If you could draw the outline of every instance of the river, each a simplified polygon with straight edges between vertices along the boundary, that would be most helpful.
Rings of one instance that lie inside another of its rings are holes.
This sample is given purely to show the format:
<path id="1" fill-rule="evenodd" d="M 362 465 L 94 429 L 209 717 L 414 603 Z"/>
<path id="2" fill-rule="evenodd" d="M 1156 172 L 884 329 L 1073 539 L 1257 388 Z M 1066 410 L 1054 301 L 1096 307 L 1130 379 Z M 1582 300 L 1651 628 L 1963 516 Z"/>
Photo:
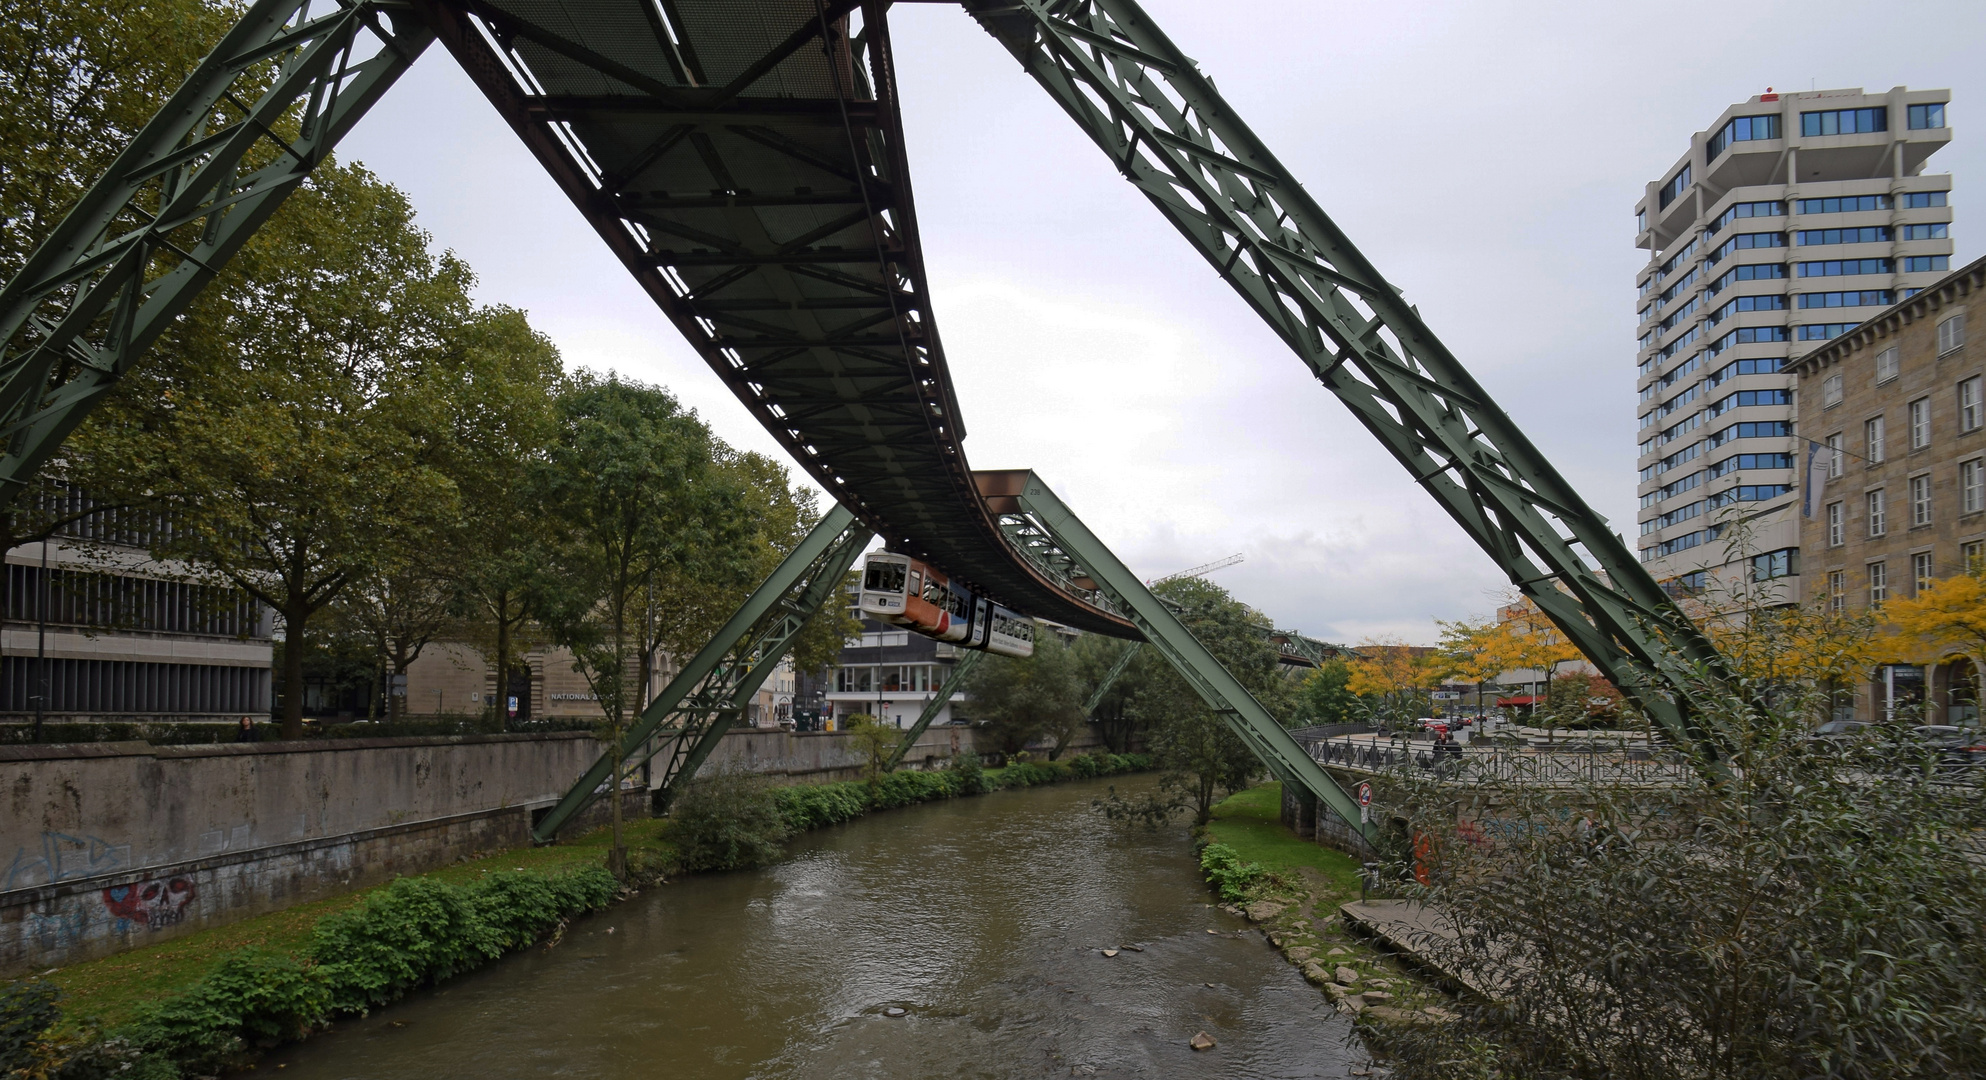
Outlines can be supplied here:
<path id="1" fill-rule="evenodd" d="M 1209 905 L 1182 827 L 1154 831 L 1113 827 L 1088 808 L 1108 782 L 1091 780 L 889 811 L 798 838 L 789 861 L 766 870 L 691 877 L 646 891 L 630 902 L 574 923 L 557 948 L 534 948 L 265 1058 L 257 1072 L 298 1080 L 481 1080 L 556 1076 L 594 1080 L 758 1078 L 1106 1077 L 1243 1078 L 1345 1077 L 1368 1059 L 1347 1037 L 1350 1027 L 1255 930 Z M 1216 1049 L 1196 1053 L 1187 1042 L 1202 1029 L 1219 1041 Z M 1138 946 L 1107 958 L 1101 949 Z"/>

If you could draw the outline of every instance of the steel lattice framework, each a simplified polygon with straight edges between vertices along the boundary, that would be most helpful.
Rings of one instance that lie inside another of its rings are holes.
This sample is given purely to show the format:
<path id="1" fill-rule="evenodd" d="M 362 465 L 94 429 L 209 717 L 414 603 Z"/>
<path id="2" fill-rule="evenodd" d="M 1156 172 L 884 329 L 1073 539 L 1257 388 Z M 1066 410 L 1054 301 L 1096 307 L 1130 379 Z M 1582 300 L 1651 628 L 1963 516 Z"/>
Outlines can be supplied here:
<path id="1" fill-rule="evenodd" d="M 344 6 L 313 17 L 310 0 L 263 0 L 247 12 L 0 293 L 0 433 L 0 506 L 13 499 L 103 396 L 433 40 L 433 34 L 403 1 Z"/>
<path id="2" fill-rule="evenodd" d="M 884 0 L 259 0 L 0 294 L 0 498 L 19 491 L 77 423 L 431 41 L 440 40 L 691 345 L 848 515 L 834 559 L 857 530 L 871 531 L 1018 611 L 1157 647 L 1275 770 L 1345 812 L 1344 795 L 1122 565 L 1040 484 L 973 474 L 924 273 Z M 1690 688 L 1723 675 L 1721 659 L 1609 530 L 1133 0 L 964 0 L 964 5 L 1541 609 L 1672 734 L 1716 752 L 1722 739 L 1696 722 Z M 694 696 L 695 714 L 716 716 L 817 603 L 825 549 L 751 597 L 649 729 Z M 712 724 L 674 740 L 677 771 L 692 772 Z M 1288 634 L 1294 653 L 1321 660 L 1323 649 Z"/>
<path id="3" fill-rule="evenodd" d="M 1228 105 L 1196 67 L 1132 0 L 966 0 L 966 8 L 1003 45 L 1324 383 L 1598 667 L 1645 706 L 1672 736 L 1715 749 L 1721 740 L 1702 729 L 1687 701 L 1702 671 L 1721 672 L 1722 659 L 1618 538 L 1537 449 Z"/>

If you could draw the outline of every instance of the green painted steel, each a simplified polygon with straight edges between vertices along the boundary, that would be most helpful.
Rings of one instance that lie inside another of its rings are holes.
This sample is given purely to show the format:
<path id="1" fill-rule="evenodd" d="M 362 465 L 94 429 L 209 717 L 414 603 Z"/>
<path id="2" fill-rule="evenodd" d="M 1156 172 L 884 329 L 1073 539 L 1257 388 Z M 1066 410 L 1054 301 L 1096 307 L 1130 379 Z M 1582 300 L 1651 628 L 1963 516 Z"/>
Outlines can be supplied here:
<path id="1" fill-rule="evenodd" d="M 1114 683 L 1130 666 L 1141 646 L 1139 643 L 1126 643 L 1121 655 L 1108 670 L 1085 702 L 1083 711 L 1086 717 L 1092 716 Z"/>
<path id="2" fill-rule="evenodd" d="M 0 429 L 6 436 L 0 459 L 0 506 L 13 499 L 174 318 L 181 314 L 247 240 L 434 39 L 407 3 L 355 2 L 310 19 L 307 0 L 258 0 L 244 15 L 0 292 Z M 274 159 L 244 175 L 241 170 L 260 156 Z"/>
<path id="3" fill-rule="evenodd" d="M 1721 754 L 1727 739 L 1708 729 L 1690 699 L 1702 675 L 1724 681 L 1725 662 L 1614 534 L 1427 327 L 1416 311 L 1359 251 L 1134 0 L 965 0 L 966 9 L 1002 44 L 1328 387 L 1597 666 L 1642 705 L 1673 737 Z"/>
<path id="4" fill-rule="evenodd" d="M 1039 478 L 1030 473 L 1011 493 L 1015 508 L 1053 539 L 1059 549 L 1078 561 L 1082 569 L 1139 628 L 1148 645 L 1162 654 L 1268 768 L 1280 778 L 1315 795 L 1349 824 L 1361 821 L 1356 799 L 1342 789 L 1288 732 L 1192 634 L 1167 605 L 1154 596 Z M 1355 825 L 1376 841 L 1378 831 L 1369 825 Z"/>
<path id="5" fill-rule="evenodd" d="M 957 692 L 960 686 L 987 654 L 979 650 L 965 650 L 932 699 L 927 702 L 914 724 L 906 732 L 888 761 L 887 768 L 892 770 L 897 767 L 918 739 Z"/>
<path id="6" fill-rule="evenodd" d="M 640 714 L 619 745 L 604 752 L 552 810 L 533 826 L 533 839 L 548 843 L 568 821 L 598 798 L 621 760 L 639 764 L 652 754 L 651 740 L 662 735 L 669 752 L 656 791 L 657 807 L 664 810 L 680 782 L 692 777 L 782 658 L 807 619 L 841 591 L 850 568 L 874 535 L 847 510 L 837 504 Z"/>

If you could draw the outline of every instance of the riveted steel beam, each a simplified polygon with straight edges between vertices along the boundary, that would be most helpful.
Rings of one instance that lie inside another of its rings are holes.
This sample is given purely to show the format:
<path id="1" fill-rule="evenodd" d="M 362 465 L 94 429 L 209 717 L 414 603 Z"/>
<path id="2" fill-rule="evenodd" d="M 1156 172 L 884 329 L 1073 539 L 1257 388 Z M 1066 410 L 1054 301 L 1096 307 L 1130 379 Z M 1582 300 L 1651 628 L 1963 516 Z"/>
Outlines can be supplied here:
<path id="1" fill-rule="evenodd" d="M 1134 0 L 965 0 L 964 6 L 1019 62 L 1324 383 L 1587 656 L 1677 740 L 1695 744 L 1715 762 L 1729 743 L 1691 700 L 1706 675 L 1714 682 L 1728 678 L 1723 659 L 1612 532 L 1316 203 Z"/>
<path id="2" fill-rule="evenodd" d="M 434 39 L 404 1 L 360 0 L 339 6 L 300 0 L 257 0 L 0 292 L 0 506 L 10 501 L 168 326 Z"/>
<path id="3" fill-rule="evenodd" d="M 1070 571 L 1093 583 L 1098 593 L 1137 627 L 1148 646 L 1158 651 L 1275 776 L 1316 796 L 1348 823 L 1360 822 L 1358 805 L 1253 696 L 1192 634 L 1169 605 L 1151 593 L 1036 475 L 1030 472 L 978 473 L 981 489 L 989 492 L 988 505 L 1002 514 L 1003 526 L 1011 519 L 1023 519 L 1071 563 Z M 1358 824 L 1370 841 L 1377 838 L 1375 828 Z"/>
<path id="4" fill-rule="evenodd" d="M 965 650 L 932 698 L 925 704 L 916 721 L 906 732 L 887 762 L 887 769 L 894 770 L 948 702 L 954 697 L 965 680 L 987 654 L 980 650 Z"/>
<path id="5" fill-rule="evenodd" d="M 666 809 L 681 783 L 692 777 L 792 646 L 794 638 L 820 608 L 838 596 L 850 568 L 874 535 L 846 509 L 836 504 L 649 704 L 631 725 L 618 746 L 610 746 L 552 809 L 534 824 L 532 837 L 542 844 L 555 838 L 560 829 L 604 792 L 619 763 L 639 765 L 658 753 L 666 754 L 655 796 L 657 809 Z"/>

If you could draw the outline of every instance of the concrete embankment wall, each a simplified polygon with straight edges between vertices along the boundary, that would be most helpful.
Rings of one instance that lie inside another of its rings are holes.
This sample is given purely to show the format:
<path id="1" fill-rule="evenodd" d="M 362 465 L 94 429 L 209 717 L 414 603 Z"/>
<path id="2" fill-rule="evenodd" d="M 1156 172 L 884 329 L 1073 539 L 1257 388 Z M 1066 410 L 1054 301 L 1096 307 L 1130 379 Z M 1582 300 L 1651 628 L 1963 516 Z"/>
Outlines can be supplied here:
<path id="1" fill-rule="evenodd" d="M 584 732 L 540 735 L 368 739 L 186 747 L 125 743 L 0 747 L 6 811 L 0 818 L 0 975 L 59 966 L 442 865 L 468 852 L 529 842 L 530 810 L 556 799 L 599 751 Z"/>
<path id="2" fill-rule="evenodd" d="M 57 967 L 435 868 L 469 853 L 529 843 L 532 813 L 554 803 L 601 752 L 586 732 L 455 737 L 387 738 L 202 746 L 154 746 L 143 742 L 0 747 L 0 779 L 6 798 L 0 832 L 0 977 Z M 771 775 L 784 782 L 820 782 L 861 776 L 866 761 L 841 734 L 738 730 L 727 734 L 704 770 L 734 769 Z M 904 760 L 907 768 L 943 767 L 955 752 L 974 747 L 971 729 L 928 729 Z M 646 792 L 629 792 L 624 805 L 631 816 L 647 813 Z M 608 804 L 600 802 L 574 829 L 604 821 Z M 1068 752 L 1089 750 L 1095 739 L 1084 738 Z"/>

